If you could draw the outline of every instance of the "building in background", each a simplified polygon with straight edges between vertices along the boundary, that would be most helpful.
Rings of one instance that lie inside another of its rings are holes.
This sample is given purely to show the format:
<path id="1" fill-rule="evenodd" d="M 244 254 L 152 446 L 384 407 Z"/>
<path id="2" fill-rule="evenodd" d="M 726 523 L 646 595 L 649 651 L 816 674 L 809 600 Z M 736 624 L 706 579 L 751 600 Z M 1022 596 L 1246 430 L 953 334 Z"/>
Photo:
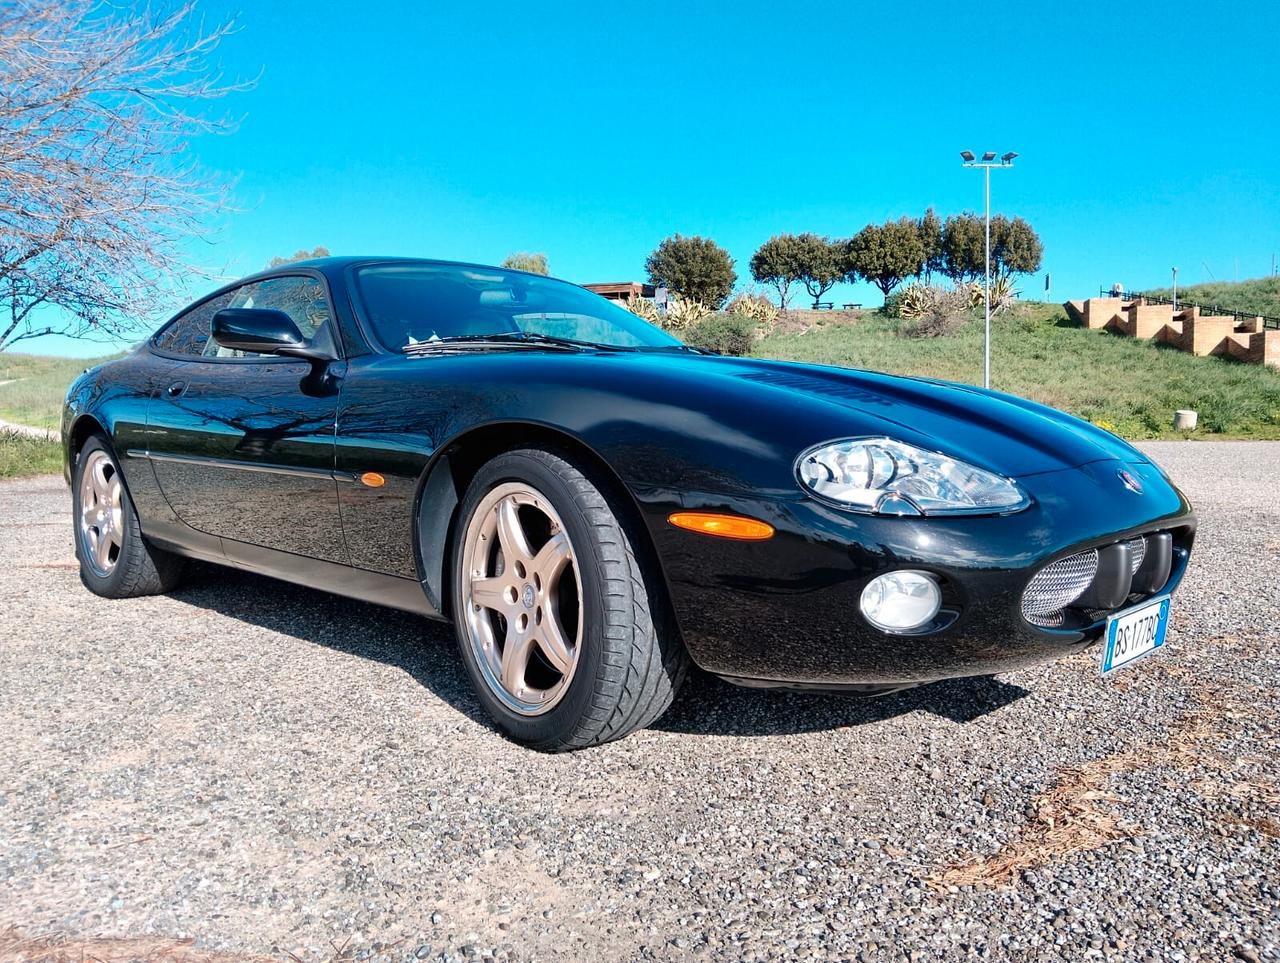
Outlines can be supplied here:
<path id="1" fill-rule="evenodd" d="M 639 282 L 611 282 L 609 283 L 588 283 L 581 286 L 610 300 L 625 301 L 632 297 L 641 297 L 656 300 L 659 289 L 653 285 Z"/>

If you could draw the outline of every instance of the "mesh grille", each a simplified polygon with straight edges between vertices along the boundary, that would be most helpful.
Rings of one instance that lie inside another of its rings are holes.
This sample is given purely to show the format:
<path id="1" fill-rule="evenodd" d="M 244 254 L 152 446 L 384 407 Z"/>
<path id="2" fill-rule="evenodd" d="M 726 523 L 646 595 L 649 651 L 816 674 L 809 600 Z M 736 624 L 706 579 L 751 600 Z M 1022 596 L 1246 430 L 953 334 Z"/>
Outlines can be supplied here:
<path id="1" fill-rule="evenodd" d="M 1091 584 L 1098 568 L 1098 554 L 1095 549 L 1055 561 L 1039 571 L 1028 584 L 1023 594 L 1021 608 L 1024 618 L 1030 623 L 1045 627 L 1054 627 L 1062 624 L 1063 618 L 1061 610 L 1079 597 Z"/>
<path id="2" fill-rule="evenodd" d="M 1136 575 L 1142 564 L 1145 557 L 1146 547 L 1146 539 L 1143 537 L 1132 539 L 1125 543 L 1130 550 L 1132 562 L 1131 567 L 1131 574 Z"/>

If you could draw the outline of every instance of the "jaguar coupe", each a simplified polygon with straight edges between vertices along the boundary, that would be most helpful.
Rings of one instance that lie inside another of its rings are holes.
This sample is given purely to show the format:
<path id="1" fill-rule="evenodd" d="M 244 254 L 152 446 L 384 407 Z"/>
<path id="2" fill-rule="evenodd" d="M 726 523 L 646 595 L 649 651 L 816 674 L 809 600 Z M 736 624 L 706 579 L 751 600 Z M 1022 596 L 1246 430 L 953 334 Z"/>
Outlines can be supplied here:
<path id="1" fill-rule="evenodd" d="M 1160 649 L 1166 637 L 1170 597 L 1187 567 L 1196 525 L 1189 503 L 1151 459 L 1108 432 L 1044 406 L 991 390 L 867 371 L 720 356 L 690 347 L 622 307 L 567 282 L 500 268 L 420 259 L 347 257 L 292 263 L 228 285 L 185 309 L 129 354 L 89 370 L 70 387 L 61 424 L 82 582 L 109 599 L 164 592 L 178 585 L 186 558 L 231 566 L 453 622 L 461 656 L 482 705 L 508 737 L 544 751 L 589 747 L 649 725 L 669 707 L 690 665 L 745 686 L 808 688 L 877 694 L 946 678 L 994 674 L 1097 646 L 1104 674 Z"/>

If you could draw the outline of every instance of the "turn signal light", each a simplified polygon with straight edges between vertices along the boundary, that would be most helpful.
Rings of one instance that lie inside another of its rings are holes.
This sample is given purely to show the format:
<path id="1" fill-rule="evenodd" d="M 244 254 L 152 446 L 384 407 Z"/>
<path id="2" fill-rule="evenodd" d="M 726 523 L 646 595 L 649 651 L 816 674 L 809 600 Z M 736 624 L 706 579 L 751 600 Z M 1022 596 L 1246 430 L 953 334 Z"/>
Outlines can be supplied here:
<path id="1" fill-rule="evenodd" d="M 385 479 L 381 474 L 374 472 L 365 472 L 359 476 L 359 480 L 363 485 L 374 488 L 384 487 Z"/>
<path id="2" fill-rule="evenodd" d="M 670 515 L 668 519 L 669 523 L 676 527 L 704 534 L 739 540 L 765 540 L 771 538 L 774 533 L 774 528 L 765 522 L 741 516 L 714 513 L 678 512 Z"/>

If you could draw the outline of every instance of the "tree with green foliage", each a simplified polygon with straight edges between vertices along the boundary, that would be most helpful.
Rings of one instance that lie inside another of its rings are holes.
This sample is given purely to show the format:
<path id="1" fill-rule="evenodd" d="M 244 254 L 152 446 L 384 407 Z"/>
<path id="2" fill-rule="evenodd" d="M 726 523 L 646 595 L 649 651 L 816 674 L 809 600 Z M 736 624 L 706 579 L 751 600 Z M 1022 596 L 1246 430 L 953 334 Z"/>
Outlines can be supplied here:
<path id="1" fill-rule="evenodd" d="M 1043 244 L 1033 228 L 1022 217 L 1009 218 L 1003 215 L 996 215 L 991 222 L 991 247 L 994 276 L 1007 278 L 1015 274 L 1032 274 L 1040 269 L 1043 256 Z"/>
<path id="2" fill-rule="evenodd" d="M 810 233 L 795 235 L 794 242 L 796 250 L 798 277 L 816 306 L 824 294 L 843 278 L 845 272 L 844 261 L 844 246 L 842 242 L 834 242 L 829 238 Z"/>
<path id="3" fill-rule="evenodd" d="M 887 299 L 891 291 L 905 279 L 919 274 L 925 265 L 925 251 L 916 221 L 905 216 L 897 221 L 889 221 L 882 225 L 867 225 L 847 243 L 846 271 L 850 278 L 860 277 L 876 285 Z"/>
<path id="4" fill-rule="evenodd" d="M 942 233 L 942 273 L 956 283 L 964 283 L 982 277 L 984 273 L 984 220 L 970 211 L 957 215 L 949 216 L 944 223 Z"/>
<path id="5" fill-rule="evenodd" d="M 272 268 L 308 259 L 326 257 L 330 256 L 329 250 L 324 245 L 318 245 L 311 252 L 301 248 L 291 256 L 287 257 L 273 256 L 266 267 Z"/>
<path id="6" fill-rule="evenodd" d="M 737 279 L 733 259 L 726 250 L 710 239 L 697 236 L 684 236 L 678 233 L 664 240 L 646 259 L 646 268 L 650 284 L 661 286 L 682 297 L 695 300 L 717 310 L 729 296 Z"/>
<path id="7" fill-rule="evenodd" d="M 758 282 L 773 286 L 778 292 L 781 308 L 785 311 L 788 306 L 791 285 L 802 278 L 802 244 L 796 235 L 783 233 L 775 235 L 762 244 L 750 260 L 750 270 L 753 278 Z"/>
<path id="8" fill-rule="evenodd" d="M 503 268 L 523 271 L 546 276 L 550 274 L 547 256 L 542 253 L 515 252 L 507 256 L 502 263 Z"/>
<path id="9" fill-rule="evenodd" d="M 930 206 L 925 213 L 917 222 L 917 230 L 924 250 L 923 279 L 926 285 L 931 284 L 933 273 L 942 273 L 943 265 L 943 226 L 934 208 Z"/>

